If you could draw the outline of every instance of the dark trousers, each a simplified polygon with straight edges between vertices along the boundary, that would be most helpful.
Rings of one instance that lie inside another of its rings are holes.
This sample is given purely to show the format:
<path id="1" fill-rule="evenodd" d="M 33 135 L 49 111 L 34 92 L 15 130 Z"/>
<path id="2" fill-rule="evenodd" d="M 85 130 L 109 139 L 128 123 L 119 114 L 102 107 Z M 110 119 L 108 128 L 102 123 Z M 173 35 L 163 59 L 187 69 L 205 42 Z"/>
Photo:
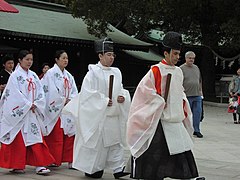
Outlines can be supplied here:
<path id="1" fill-rule="evenodd" d="M 237 113 L 233 113 L 233 120 L 236 121 L 237 121 Z M 238 114 L 238 121 L 240 121 L 240 114 Z"/>

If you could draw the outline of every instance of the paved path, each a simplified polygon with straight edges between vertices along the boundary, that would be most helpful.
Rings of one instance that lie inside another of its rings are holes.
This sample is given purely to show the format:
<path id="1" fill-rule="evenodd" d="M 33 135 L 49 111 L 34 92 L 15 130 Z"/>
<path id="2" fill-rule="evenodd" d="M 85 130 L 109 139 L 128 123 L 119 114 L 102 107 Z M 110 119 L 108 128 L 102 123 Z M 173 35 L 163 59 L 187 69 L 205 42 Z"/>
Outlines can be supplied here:
<path id="1" fill-rule="evenodd" d="M 233 124 L 232 115 L 227 113 L 226 105 L 220 106 L 211 106 L 205 104 L 204 107 L 205 116 L 203 122 L 201 123 L 201 127 L 204 138 L 200 139 L 194 137 L 195 143 L 194 152 L 195 156 L 198 166 L 199 172 L 201 176 L 205 176 L 207 180 L 240 180 L 240 124 Z M 66 180 L 87 180 L 88 178 L 84 177 L 84 174 L 80 172 L 75 170 L 71 170 L 67 169 L 67 165 L 63 164 L 60 168 L 52 168 L 51 174 L 47 176 L 39 176 L 34 173 L 34 168 L 28 166 L 26 169 L 26 173 L 22 175 L 13 175 L 6 169 L 0 169 L 0 180 Z M 103 180 L 107 180 L 114 179 L 110 171 L 106 171 L 102 179 Z M 128 151 L 126 151 L 126 156 L 128 155 Z M 124 179 L 130 179 L 128 176 Z M 171 178 L 166 178 L 169 180 Z"/>

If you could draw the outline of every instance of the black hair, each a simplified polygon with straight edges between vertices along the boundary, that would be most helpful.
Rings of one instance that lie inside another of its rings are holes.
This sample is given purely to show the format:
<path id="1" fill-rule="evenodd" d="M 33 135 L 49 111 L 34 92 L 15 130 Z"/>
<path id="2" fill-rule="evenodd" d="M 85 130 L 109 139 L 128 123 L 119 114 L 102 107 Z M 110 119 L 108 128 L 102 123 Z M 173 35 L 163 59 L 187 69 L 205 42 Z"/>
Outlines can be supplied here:
<path id="1" fill-rule="evenodd" d="M 67 52 L 64 50 L 57 50 L 55 54 L 55 58 L 59 59 L 61 55 L 62 54 Z"/>
<path id="2" fill-rule="evenodd" d="M 43 63 L 42 66 L 42 70 L 45 66 L 49 66 L 50 67 L 49 63 Z"/>
<path id="3" fill-rule="evenodd" d="M 161 53 L 163 56 L 165 51 L 169 53 L 170 53 L 171 49 L 171 48 L 163 46 L 160 51 L 160 55 Z"/>
<path id="4" fill-rule="evenodd" d="M 21 60 L 26 56 L 29 54 L 32 54 L 32 52 L 27 50 L 21 50 L 18 55 L 18 58 Z"/>
<path id="5" fill-rule="evenodd" d="M 12 54 L 6 54 L 2 59 L 2 64 L 5 64 L 7 61 L 12 60 L 14 61 L 14 58 Z"/>

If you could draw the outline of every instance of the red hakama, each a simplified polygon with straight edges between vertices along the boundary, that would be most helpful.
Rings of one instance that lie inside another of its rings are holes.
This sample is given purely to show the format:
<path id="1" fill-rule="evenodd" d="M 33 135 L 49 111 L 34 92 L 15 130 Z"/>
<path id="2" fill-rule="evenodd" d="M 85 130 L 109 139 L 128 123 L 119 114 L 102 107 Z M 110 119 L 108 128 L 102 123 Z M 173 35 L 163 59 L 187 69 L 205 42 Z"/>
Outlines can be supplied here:
<path id="1" fill-rule="evenodd" d="M 43 138 L 43 143 L 39 143 L 32 145 L 26 147 L 24 143 L 21 131 L 16 135 L 16 136 L 12 143 L 8 145 L 6 144 L 1 144 L 0 155 L 0 167 L 4 168 L 13 169 L 25 169 L 26 164 L 27 165 L 36 166 L 46 166 L 55 162 L 54 158 L 50 153 L 46 143 L 44 139 Z"/>
<path id="2" fill-rule="evenodd" d="M 59 118 L 52 131 L 49 135 L 44 137 L 47 144 L 49 148 L 50 152 L 56 160 L 54 164 L 55 164 L 58 166 L 60 166 L 62 162 L 67 162 L 72 163 L 73 159 L 73 149 L 74 137 L 76 136 L 72 136 L 70 137 L 66 135 L 64 135 L 64 132 L 62 128 L 60 128 L 61 122 L 60 118 Z"/>

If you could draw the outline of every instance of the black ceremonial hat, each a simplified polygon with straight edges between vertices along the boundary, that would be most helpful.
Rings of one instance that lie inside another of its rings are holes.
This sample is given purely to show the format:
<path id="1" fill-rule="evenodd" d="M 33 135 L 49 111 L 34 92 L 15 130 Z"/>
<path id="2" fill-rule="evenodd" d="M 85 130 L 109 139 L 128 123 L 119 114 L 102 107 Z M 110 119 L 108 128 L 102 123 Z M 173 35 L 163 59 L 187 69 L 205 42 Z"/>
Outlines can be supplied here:
<path id="1" fill-rule="evenodd" d="M 163 39 L 163 43 L 162 41 L 163 46 L 165 46 L 165 47 L 177 50 L 180 50 L 182 45 L 182 38 L 181 34 L 176 32 L 170 31 L 168 32 L 167 32 Z"/>
<path id="2" fill-rule="evenodd" d="M 112 40 L 111 39 L 111 38 L 106 37 L 106 38 L 98 40 L 97 39 L 94 43 L 95 49 L 95 51 L 98 53 L 113 52 L 114 50 L 113 45 L 114 47 L 114 44 Z"/>

